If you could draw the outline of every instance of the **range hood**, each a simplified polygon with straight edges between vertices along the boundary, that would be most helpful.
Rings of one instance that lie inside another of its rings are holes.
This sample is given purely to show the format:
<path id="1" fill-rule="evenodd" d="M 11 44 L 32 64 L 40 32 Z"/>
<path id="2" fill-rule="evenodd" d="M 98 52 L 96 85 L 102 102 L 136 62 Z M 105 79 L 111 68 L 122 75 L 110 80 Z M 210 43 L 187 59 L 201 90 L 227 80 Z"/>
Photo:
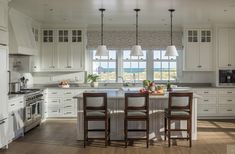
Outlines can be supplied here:
<path id="1" fill-rule="evenodd" d="M 31 18 L 16 10 L 12 8 L 11 8 L 9 12 L 9 52 L 10 54 L 23 55 L 37 55 L 38 53 L 38 51 L 34 36 L 33 32 L 32 31 L 32 22 Z"/>

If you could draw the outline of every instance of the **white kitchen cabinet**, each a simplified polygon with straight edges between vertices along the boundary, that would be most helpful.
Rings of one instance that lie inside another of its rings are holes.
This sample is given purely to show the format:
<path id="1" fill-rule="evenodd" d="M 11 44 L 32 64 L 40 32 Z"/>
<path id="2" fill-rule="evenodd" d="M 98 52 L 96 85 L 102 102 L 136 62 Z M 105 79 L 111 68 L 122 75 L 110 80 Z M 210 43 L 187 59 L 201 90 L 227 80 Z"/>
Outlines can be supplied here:
<path id="1" fill-rule="evenodd" d="M 2 44 L 7 45 L 8 43 L 8 1 L 6 0 L 0 0 L 0 44 Z"/>
<path id="2" fill-rule="evenodd" d="M 184 30 L 185 46 L 184 65 L 184 71 L 212 71 L 213 67 L 212 66 L 212 31 L 209 29 L 186 29 Z"/>
<path id="3" fill-rule="evenodd" d="M 9 116 L 8 120 L 9 124 L 8 132 L 9 142 L 10 142 L 18 138 L 19 137 L 24 135 L 24 127 L 23 120 L 24 122 L 23 116 L 24 118 L 23 112 L 24 114 L 24 97 L 22 96 L 14 98 L 10 100 L 9 101 Z"/>
<path id="4" fill-rule="evenodd" d="M 8 27 L 8 0 L 0 0 L 0 30 L 7 31 Z"/>
<path id="5" fill-rule="evenodd" d="M 42 42 L 41 59 L 41 66 L 42 70 L 53 70 L 57 68 L 57 58 L 56 47 L 54 43 L 55 41 L 54 35 L 55 31 L 50 29 L 49 30 L 45 30 L 45 28 L 42 33 L 43 33 Z"/>
<path id="6" fill-rule="evenodd" d="M 47 101 L 46 99 L 48 110 L 47 108 L 48 117 L 76 117 L 77 115 L 77 107 L 76 102 L 73 98 L 76 94 L 75 90 L 71 89 L 47 89 Z"/>
<path id="7" fill-rule="evenodd" d="M 235 117 L 235 99 L 234 95 L 235 93 L 235 89 L 233 88 L 230 89 L 226 88 L 199 88 L 192 90 L 199 95 L 203 97 L 202 98 L 198 100 L 198 118 L 204 118 L 208 119 L 213 118 L 228 118 Z"/>
<path id="8" fill-rule="evenodd" d="M 41 53 L 42 52 L 38 52 L 38 54 L 31 57 L 31 66 L 32 70 L 30 71 L 35 72 L 39 72 L 41 67 L 40 66 L 40 61 Z M 38 50 L 39 51 L 41 51 L 41 43 L 40 26 L 38 25 L 33 25 L 32 30 L 34 35 L 35 43 L 36 41 L 36 46 Z"/>
<path id="9" fill-rule="evenodd" d="M 4 119 L 6 120 L 0 121 L 0 148 L 3 148 L 4 146 L 8 146 L 8 119 Z"/>
<path id="10" fill-rule="evenodd" d="M 41 64 L 42 70 L 57 71 L 80 71 L 84 70 L 84 48 L 82 36 L 83 36 L 82 31 L 83 30 L 69 29 L 57 29 L 53 30 L 43 30 L 43 34 L 42 39 L 43 37 L 42 46 L 42 53 L 41 60 L 42 58 Z"/>
<path id="11" fill-rule="evenodd" d="M 9 68 L 8 67 L 8 48 L 0 45 L 0 63 L 1 61 L 0 70 L 0 78 L 1 76 L 0 85 L 1 85 L 0 92 L 0 120 L 4 119 L 8 117 L 8 74 L 7 72 Z"/>
<path id="12" fill-rule="evenodd" d="M 235 28 L 219 28 L 218 31 L 218 64 L 220 68 L 226 68 L 235 67 L 235 60 L 234 62 L 235 56 Z"/>

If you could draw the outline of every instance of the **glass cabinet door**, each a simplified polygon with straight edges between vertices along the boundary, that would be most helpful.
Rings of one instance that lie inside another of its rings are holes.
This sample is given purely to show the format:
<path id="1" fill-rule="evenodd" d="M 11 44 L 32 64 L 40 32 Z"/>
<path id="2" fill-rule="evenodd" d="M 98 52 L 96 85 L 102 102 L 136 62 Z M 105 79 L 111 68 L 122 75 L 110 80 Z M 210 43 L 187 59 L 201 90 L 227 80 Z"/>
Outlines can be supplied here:
<path id="1" fill-rule="evenodd" d="M 207 42 L 211 42 L 211 31 L 209 30 L 201 30 L 201 40 L 200 40 L 202 43 Z"/>
<path id="2" fill-rule="evenodd" d="M 48 43 L 52 43 L 53 41 L 53 30 L 43 30 L 43 42 Z"/>
<path id="3" fill-rule="evenodd" d="M 198 31 L 196 30 L 188 30 L 187 34 L 188 36 L 187 35 L 188 41 L 189 42 L 198 42 Z"/>

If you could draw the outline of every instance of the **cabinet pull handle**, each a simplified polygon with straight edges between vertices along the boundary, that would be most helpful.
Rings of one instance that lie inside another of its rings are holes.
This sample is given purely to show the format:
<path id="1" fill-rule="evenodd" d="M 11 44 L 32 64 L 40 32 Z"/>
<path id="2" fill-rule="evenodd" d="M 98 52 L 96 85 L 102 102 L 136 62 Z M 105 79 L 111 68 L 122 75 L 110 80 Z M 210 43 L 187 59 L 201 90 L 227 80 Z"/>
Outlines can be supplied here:
<path id="1" fill-rule="evenodd" d="M 208 102 L 210 100 L 205 100 L 203 101 Z"/>
<path id="2" fill-rule="evenodd" d="M 64 108 L 73 107 L 71 106 L 65 106 Z"/>
<path id="3" fill-rule="evenodd" d="M 231 102 L 233 100 L 228 100 L 226 101 Z"/>
<path id="4" fill-rule="evenodd" d="M 67 112 L 64 114 L 71 114 L 71 112 Z"/>
<path id="5" fill-rule="evenodd" d="M 70 92 L 66 93 L 64 94 L 73 94 Z"/>
<path id="6" fill-rule="evenodd" d="M 10 106 L 15 106 L 15 104 L 11 104 Z"/>
<path id="7" fill-rule="evenodd" d="M 202 110 L 205 111 L 210 111 L 208 109 L 204 109 L 206 110 Z"/>
<path id="8" fill-rule="evenodd" d="M 5 123 L 5 121 L 2 121 L 0 124 L 1 125 Z"/>
<path id="9" fill-rule="evenodd" d="M 53 92 L 52 94 L 57 94 L 57 92 Z"/>
<path id="10" fill-rule="evenodd" d="M 232 109 L 227 109 L 227 111 L 232 111 Z"/>
<path id="11" fill-rule="evenodd" d="M 230 94 L 233 92 L 230 91 L 226 93 Z"/>
<path id="12" fill-rule="evenodd" d="M 71 101 L 73 99 L 66 99 L 66 101 Z"/>
<path id="13" fill-rule="evenodd" d="M 204 93 L 206 94 L 210 92 L 205 91 Z"/>

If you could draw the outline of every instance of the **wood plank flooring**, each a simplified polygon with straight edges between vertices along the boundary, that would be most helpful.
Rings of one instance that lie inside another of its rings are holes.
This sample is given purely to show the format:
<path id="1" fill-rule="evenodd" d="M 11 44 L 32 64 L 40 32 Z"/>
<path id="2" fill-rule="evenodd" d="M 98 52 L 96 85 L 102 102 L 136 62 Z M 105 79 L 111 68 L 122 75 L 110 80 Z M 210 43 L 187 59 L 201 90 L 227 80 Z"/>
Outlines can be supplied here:
<path id="1" fill-rule="evenodd" d="M 160 141 L 151 145 L 149 149 L 145 149 L 145 142 L 134 143 L 134 146 L 130 146 L 125 149 L 123 142 L 112 142 L 111 147 L 104 148 L 102 141 L 90 143 L 92 144 L 85 149 L 84 150 L 82 142 L 76 140 L 76 120 L 48 120 L 40 126 L 26 134 L 24 137 L 18 139 L 9 145 L 9 150 L 0 150 L 0 154 L 120 154 L 118 153 L 125 154 L 123 153 L 132 154 L 150 154 L 154 153 L 165 154 L 226 154 L 227 149 L 227 145 L 235 145 L 235 120 L 198 120 L 198 140 L 193 142 L 192 148 L 188 147 L 188 141 L 178 141 L 176 146 L 168 147 L 166 141 Z"/>

